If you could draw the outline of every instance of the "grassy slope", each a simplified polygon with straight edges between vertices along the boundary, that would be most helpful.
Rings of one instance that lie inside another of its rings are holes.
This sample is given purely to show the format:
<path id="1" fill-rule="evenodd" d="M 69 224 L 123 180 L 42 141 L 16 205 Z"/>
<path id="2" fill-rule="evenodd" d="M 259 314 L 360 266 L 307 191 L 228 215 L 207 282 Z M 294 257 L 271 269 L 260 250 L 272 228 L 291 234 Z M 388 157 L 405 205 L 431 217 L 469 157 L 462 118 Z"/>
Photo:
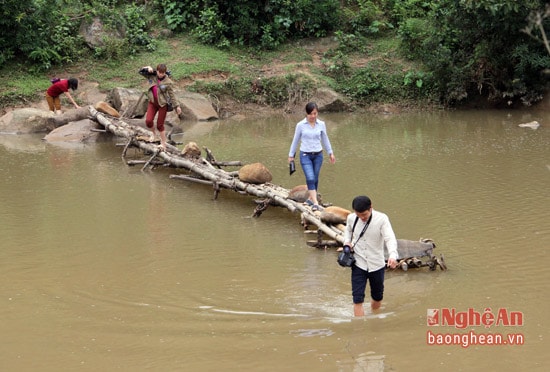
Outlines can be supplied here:
<path id="1" fill-rule="evenodd" d="M 83 81 L 97 82 L 101 91 L 106 92 L 115 87 L 135 88 L 142 81 L 136 73 L 140 66 L 166 63 L 180 87 L 190 89 L 204 89 L 204 84 L 221 84 L 229 79 L 253 81 L 254 79 L 300 73 L 308 76 L 318 86 L 331 86 L 334 82 L 326 76 L 323 64 L 324 53 L 337 45 L 332 38 L 304 40 L 288 44 L 276 51 L 260 53 L 236 49 L 224 51 L 198 44 L 185 36 L 171 39 L 160 40 L 156 51 L 129 57 L 123 60 L 111 61 L 90 58 L 73 65 L 55 69 L 42 74 L 31 74 L 22 66 L 14 63 L 3 66 L 0 72 L 0 110 L 9 107 L 32 106 L 34 102 L 42 99 L 44 92 L 50 84 L 49 79 L 54 76 L 65 77 L 72 76 L 77 77 Z M 379 68 L 389 71 L 403 71 L 412 67 L 399 58 L 397 54 L 397 45 L 394 38 L 373 40 L 366 53 L 358 53 L 347 55 L 351 65 L 360 67 L 377 60 Z"/>

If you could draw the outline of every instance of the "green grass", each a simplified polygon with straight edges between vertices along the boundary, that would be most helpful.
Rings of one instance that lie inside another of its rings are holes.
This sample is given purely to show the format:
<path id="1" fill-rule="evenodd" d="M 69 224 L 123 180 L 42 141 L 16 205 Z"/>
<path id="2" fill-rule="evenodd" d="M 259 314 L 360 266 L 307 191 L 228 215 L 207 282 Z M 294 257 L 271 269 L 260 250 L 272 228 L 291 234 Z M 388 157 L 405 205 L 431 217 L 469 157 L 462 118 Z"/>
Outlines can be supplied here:
<path id="1" fill-rule="evenodd" d="M 238 73 L 239 69 L 231 62 L 229 53 L 214 48 L 201 45 L 185 39 L 177 40 L 159 40 L 157 48 L 154 52 L 146 52 L 121 61 L 109 61 L 100 65 L 97 61 L 92 61 L 85 67 L 88 72 L 88 80 L 98 81 L 100 90 L 107 91 L 115 87 L 136 87 L 136 81 L 142 79 L 136 74 L 140 67 L 149 65 L 153 67 L 160 63 L 166 63 L 175 80 L 213 71 L 219 71 L 231 73 Z"/>
<path id="2" fill-rule="evenodd" d="M 23 63 L 13 62 L 3 65 L 0 71 L 0 108 L 20 104 L 24 101 L 35 101 L 42 98 L 43 93 L 51 83 L 50 78 L 56 76 L 63 77 L 78 76 L 89 81 L 98 82 L 100 90 L 106 92 L 116 87 L 132 88 L 137 86 L 143 80 L 137 73 L 140 67 L 150 65 L 154 67 L 159 63 L 166 63 L 175 79 L 187 78 L 197 74 L 207 74 L 212 71 L 224 72 L 236 76 L 246 76 L 246 73 L 235 60 L 247 60 L 246 53 L 238 51 L 225 51 L 195 43 L 192 39 L 181 37 L 175 39 L 160 39 L 157 43 L 157 49 L 153 52 L 145 52 L 119 60 L 96 59 L 91 56 L 76 64 L 64 67 L 58 67 L 45 73 L 29 74 Z"/>
<path id="3" fill-rule="evenodd" d="M 100 59 L 90 56 L 73 65 L 55 68 L 45 73 L 28 73 L 28 69 L 23 63 L 13 62 L 0 67 L 0 109 L 43 99 L 44 92 L 50 84 L 50 78 L 55 76 L 62 77 L 76 76 L 85 81 L 97 82 L 100 90 L 105 93 L 116 87 L 138 88 L 144 79 L 137 74 L 140 67 L 150 65 L 154 67 L 159 63 L 166 63 L 176 81 L 186 79 L 195 81 L 186 89 L 218 96 L 230 96 L 241 102 L 251 102 L 265 104 L 285 102 L 298 92 L 302 95 L 308 95 L 317 87 L 327 86 L 341 92 L 346 91 L 348 96 L 361 99 L 361 94 L 354 94 L 364 87 L 365 82 L 357 81 L 351 85 L 349 77 L 366 68 L 375 83 L 384 88 L 371 93 L 364 103 L 375 101 L 394 101 L 411 95 L 403 85 L 403 78 L 407 71 L 422 71 L 419 67 L 399 55 L 399 40 L 394 36 L 369 39 L 365 49 L 361 51 L 356 49 L 339 56 L 335 53 L 339 45 L 334 38 L 295 41 L 271 51 L 260 51 L 235 47 L 223 50 L 200 44 L 186 36 L 157 40 L 155 52 L 144 52 L 116 60 Z M 314 54 L 319 52 L 318 46 L 323 46 L 328 53 L 318 57 L 329 62 L 348 61 L 349 66 L 341 71 L 342 75 L 327 72 L 326 67 L 313 65 Z M 258 77 L 264 77 L 265 69 L 271 69 L 276 63 L 279 67 L 277 76 L 265 77 L 265 90 L 261 97 L 250 92 L 250 83 Z M 222 74 L 229 78 L 225 82 L 199 78 Z M 353 61 L 362 60 L 361 66 L 353 67 Z"/>

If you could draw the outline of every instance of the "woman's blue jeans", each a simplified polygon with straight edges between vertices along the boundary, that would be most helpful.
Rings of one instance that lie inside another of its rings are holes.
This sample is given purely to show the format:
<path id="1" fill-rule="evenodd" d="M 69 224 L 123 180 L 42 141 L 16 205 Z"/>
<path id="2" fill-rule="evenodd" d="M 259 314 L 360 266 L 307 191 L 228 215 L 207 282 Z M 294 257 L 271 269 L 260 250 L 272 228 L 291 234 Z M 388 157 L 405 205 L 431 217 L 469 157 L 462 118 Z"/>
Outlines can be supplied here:
<path id="1" fill-rule="evenodd" d="M 321 151 L 317 153 L 312 153 L 300 152 L 300 163 L 305 175 L 308 190 L 318 190 L 319 175 L 323 161 L 323 152 Z"/>

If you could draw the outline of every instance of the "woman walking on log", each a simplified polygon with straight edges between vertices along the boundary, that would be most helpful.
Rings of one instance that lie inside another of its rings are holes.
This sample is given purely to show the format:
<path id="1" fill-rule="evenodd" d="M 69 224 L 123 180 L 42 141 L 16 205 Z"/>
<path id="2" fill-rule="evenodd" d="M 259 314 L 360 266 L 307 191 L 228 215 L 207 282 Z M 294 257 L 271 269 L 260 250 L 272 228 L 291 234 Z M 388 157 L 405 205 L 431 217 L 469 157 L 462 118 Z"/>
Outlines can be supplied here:
<path id="1" fill-rule="evenodd" d="M 306 204 L 311 205 L 313 210 L 320 210 L 317 195 L 320 171 L 323 161 L 323 147 L 329 155 L 331 164 L 335 164 L 335 158 L 327 132 L 325 122 L 318 119 L 318 108 L 317 104 L 313 102 L 308 102 L 305 108 L 306 117 L 296 124 L 294 136 L 290 148 L 288 160 L 290 163 L 294 161 L 299 141 L 300 143 L 300 163 L 305 175 L 308 191 L 308 197 Z"/>
<path id="2" fill-rule="evenodd" d="M 147 92 L 148 104 L 145 121 L 146 125 L 152 132 L 151 141 L 156 141 L 154 121 L 155 116 L 158 113 L 156 126 L 160 136 L 160 147 L 162 150 L 166 149 L 166 137 L 164 124 L 167 113 L 175 107 L 177 114 L 181 116 L 181 108 L 176 98 L 173 88 L 173 82 L 170 78 L 165 64 L 159 64 L 155 70 L 150 66 L 142 67 L 139 71 L 140 74 L 148 78 L 150 86 Z"/>

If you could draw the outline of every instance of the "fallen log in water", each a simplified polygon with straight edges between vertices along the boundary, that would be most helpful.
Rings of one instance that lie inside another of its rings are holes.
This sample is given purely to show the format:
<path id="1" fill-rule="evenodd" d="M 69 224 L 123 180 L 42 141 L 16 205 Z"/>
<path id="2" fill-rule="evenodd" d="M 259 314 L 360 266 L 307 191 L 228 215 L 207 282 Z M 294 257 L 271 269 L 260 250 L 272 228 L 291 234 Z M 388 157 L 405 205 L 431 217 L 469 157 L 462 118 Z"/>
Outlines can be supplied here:
<path id="1" fill-rule="evenodd" d="M 252 184 L 239 180 L 234 172 L 227 172 L 219 167 L 224 162 L 215 162 L 216 167 L 204 158 L 188 158 L 181 156 L 181 151 L 168 143 L 165 151 L 160 151 L 157 145 L 140 140 L 139 136 L 148 136 L 150 132 L 140 127 L 132 126 L 121 120 L 116 120 L 116 124 L 92 107 L 89 107 L 92 117 L 112 133 L 128 140 L 125 150 L 131 145 L 153 154 L 151 160 L 145 164 L 152 164 L 153 159 L 160 160 L 176 168 L 184 168 L 190 171 L 194 176 L 178 175 L 170 175 L 171 178 L 203 183 L 212 185 L 216 191 L 216 198 L 221 188 L 241 192 L 261 198 L 269 200 L 270 204 L 284 207 L 293 212 L 297 210 L 307 215 L 306 219 L 320 228 L 325 229 L 318 217 L 311 208 L 295 201 L 288 199 L 289 190 L 270 183 L 258 184 Z M 326 229 L 328 234 L 334 235 L 331 229 Z M 211 151 L 206 149 L 207 154 L 212 158 Z M 230 165 L 241 164 L 232 161 Z"/>
<path id="2" fill-rule="evenodd" d="M 316 233 L 317 239 L 306 242 L 310 246 L 319 248 L 340 247 L 344 244 L 344 225 L 340 224 L 333 225 L 323 222 L 319 211 L 313 211 L 311 207 L 289 198 L 290 190 L 268 182 L 257 184 L 246 182 L 239 179 L 238 172 L 227 172 L 221 168 L 228 165 L 234 166 L 243 165 L 239 162 L 220 162 L 216 161 L 211 151 L 205 147 L 207 159 L 200 156 L 187 156 L 175 146 L 168 144 L 164 150 L 159 149 L 158 145 L 141 139 L 149 136 L 150 132 L 142 127 L 131 125 L 119 119 L 109 119 L 93 107 L 89 107 L 90 115 L 108 131 L 127 140 L 122 156 L 127 165 L 143 164 L 142 170 L 157 166 L 167 166 L 186 169 L 191 173 L 187 175 L 175 174 L 169 176 L 173 179 L 178 179 L 212 186 L 214 190 L 214 199 L 217 198 L 221 189 L 226 189 L 260 198 L 255 209 L 253 216 L 258 218 L 270 205 L 287 208 L 292 213 L 299 211 L 301 215 L 301 223 L 307 232 Z M 442 270 L 446 270 L 443 257 L 439 259 L 431 252 L 436 245 L 427 240 L 415 241 L 398 239 L 399 265 L 403 270 L 413 267 L 420 267 L 429 266 L 433 271 L 438 265 Z M 136 147 L 152 156 L 146 161 L 125 160 L 127 149 L 131 146 Z M 428 261 L 423 262 L 415 256 L 428 257 Z M 306 230 L 310 225 L 316 226 L 316 230 Z M 333 240 L 325 240 L 326 236 Z"/>

